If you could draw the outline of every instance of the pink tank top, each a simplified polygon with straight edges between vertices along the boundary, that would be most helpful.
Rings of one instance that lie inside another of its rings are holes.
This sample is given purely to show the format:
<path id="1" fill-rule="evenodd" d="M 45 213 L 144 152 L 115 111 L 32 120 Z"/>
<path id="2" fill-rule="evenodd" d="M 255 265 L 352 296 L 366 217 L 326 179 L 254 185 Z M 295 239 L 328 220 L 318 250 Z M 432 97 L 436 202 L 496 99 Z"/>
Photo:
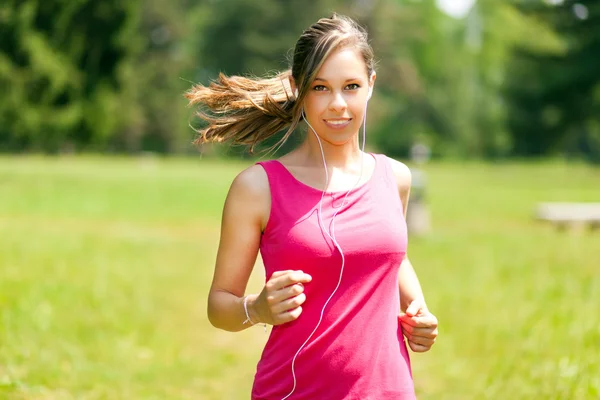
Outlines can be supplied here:
<path id="1" fill-rule="evenodd" d="M 409 357 L 398 319 L 400 307 L 397 277 L 399 268 L 407 250 L 407 231 L 395 178 L 388 159 L 383 155 L 373 155 L 377 165 L 369 180 L 352 191 L 335 218 L 335 236 L 345 256 L 345 266 L 340 287 L 325 309 L 323 320 L 315 333 L 295 359 L 296 387 L 289 400 L 375 400 L 414 399 L 415 395 Z M 270 217 L 261 239 L 260 250 L 268 279 L 277 270 L 302 270 L 312 276 L 312 281 L 305 285 L 306 300 L 301 316 L 293 322 L 273 327 L 257 367 L 252 393 L 253 400 L 281 400 L 293 389 L 292 358 L 317 325 L 323 306 L 337 285 L 341 267 L 341 255 L 329 237 L 322 233 L 317 216 L 322 192 L 299 181 L 278 161 L 259 162 L 268 175 L 272 200 Z M 326 230 L 336 209 L 341 205 L 345 192 L 326 192 L 322 206 L 322 218 Z"/>

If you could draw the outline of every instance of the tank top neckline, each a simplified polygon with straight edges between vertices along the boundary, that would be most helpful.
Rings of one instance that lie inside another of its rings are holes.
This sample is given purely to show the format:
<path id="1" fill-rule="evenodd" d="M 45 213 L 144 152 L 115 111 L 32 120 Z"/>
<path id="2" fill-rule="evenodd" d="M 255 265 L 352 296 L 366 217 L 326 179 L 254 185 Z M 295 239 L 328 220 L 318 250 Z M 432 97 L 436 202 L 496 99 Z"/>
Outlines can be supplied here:
<path id="1" fill-rule="evenodd" d="M 318 194 L 322 194 L 324 192 L 320 189 L 316 188 L 301 181 L 296 178 L 288 169 L 283 163 L 277 159 L 273 159 L 272 162 L 279 166 L 290 179 L 298 185 Z M 375 165 L 371 174 L 367 180 L 351 189 L 349 194 L 350 194 L 364 188 L 368 187 L 375 178 L 375 175 L 377 175 L 380 164 L 378 158 L 375 154 L 368 152 L 367 154 L 371 156 L 375 160 Z M 346 193 L 350 191 L 347 189 L 343 189 L 345 190 L 325 191 L 325 195 L 338 195 Z"/>

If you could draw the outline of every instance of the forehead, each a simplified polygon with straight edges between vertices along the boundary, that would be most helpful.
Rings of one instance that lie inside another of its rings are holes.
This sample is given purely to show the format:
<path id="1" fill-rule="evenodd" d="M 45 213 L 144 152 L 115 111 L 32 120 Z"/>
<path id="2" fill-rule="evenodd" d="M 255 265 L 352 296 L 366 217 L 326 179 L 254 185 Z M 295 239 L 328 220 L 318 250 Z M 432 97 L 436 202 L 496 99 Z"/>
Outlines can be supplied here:
<path id="1" fill-rule="evenodd" d="M 329 55 L 317 73 L 316 78 L 324 79 L 328 81 L 343 80 L 354 78 L 368 78 L 366 65 L 360 52 L 357 48 L 350 48 L 352 47 L 336 50 Z"/>

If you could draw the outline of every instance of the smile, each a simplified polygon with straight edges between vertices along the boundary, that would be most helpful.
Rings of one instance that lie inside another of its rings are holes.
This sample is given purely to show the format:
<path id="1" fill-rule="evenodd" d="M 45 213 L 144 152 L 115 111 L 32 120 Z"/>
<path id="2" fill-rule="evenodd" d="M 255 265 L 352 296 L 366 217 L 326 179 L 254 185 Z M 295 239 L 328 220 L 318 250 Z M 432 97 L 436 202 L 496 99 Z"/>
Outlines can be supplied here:
<path id="1" fill-rule="evenodd" d="M 330 120 L 324 120 L 325 124 L 329 127 L 336 129 L 340 129 L 346 127 L 351 121 L 351 119 L 332 119 Z"/>

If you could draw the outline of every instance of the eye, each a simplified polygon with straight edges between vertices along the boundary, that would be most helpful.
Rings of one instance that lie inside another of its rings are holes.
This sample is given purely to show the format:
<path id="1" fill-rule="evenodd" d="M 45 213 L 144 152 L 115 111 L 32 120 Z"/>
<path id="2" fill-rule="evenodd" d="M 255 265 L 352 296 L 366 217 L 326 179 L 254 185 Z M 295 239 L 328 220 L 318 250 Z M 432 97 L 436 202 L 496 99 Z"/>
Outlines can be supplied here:
<path id="1" fill-rule="evenodd" d="M 322 85 L 317 85 L 313 87 L 313 90 L 318 91 L 322 91 L 326 90 L 326 87 Z"/>
<path id="2" fill-rule="evenodd" d="M 348 85 L 345 87 L 349 90 L 356 90 L 360 88 L 360 85 L 355 83 L 353 83 Z"/>

